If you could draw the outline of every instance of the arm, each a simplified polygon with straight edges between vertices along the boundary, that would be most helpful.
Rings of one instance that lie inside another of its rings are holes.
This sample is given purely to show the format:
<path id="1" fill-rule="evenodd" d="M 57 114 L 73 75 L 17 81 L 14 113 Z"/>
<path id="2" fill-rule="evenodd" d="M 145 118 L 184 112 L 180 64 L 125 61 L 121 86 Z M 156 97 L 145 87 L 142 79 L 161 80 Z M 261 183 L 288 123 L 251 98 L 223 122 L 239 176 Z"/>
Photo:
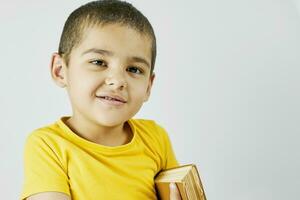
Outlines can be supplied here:
<path id="1" fill-rule="evenodd" d="M 71 196 L 69 187 L 67 171 L 62 158 L 59 153 L 60 153 L 51 142 L 51 138 L 49 139 L 44 135 L 40 132 L 36 132 L 28 137 L 25 144 L 24 155 L 24 179 L 23 190 L 21 195 L 21 199 L 34 200 L 65 200 L 67 195 Z"/>
<path id="2" fill-rule="evenodd" d="M 59 200 L 71 200 L 70 196 L 69 196 L 66 194 L 59 192 L 41 192 L 43 193 L 39 193 L 31 196 L 25 199 L 28 200 L 54 200 L 52 199 Z"/>

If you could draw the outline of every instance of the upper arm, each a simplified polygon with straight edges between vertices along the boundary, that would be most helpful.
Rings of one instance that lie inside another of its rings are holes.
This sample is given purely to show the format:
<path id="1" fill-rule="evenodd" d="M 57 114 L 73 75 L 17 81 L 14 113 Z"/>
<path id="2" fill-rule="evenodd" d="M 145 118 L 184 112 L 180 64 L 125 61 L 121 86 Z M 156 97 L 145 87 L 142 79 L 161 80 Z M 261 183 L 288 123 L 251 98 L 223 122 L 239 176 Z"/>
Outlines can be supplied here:
<path id="1" fill-rule="evenodd" d="M 25 199 L 28 200 L 54 200 L 52 199 L 59 200 L 71 200 L 70 196 L 69 196 L 66 194 L 59 192 L 41 192 L 43 193 L 39 193 L 31 196 Z"/>
<path id="2" fill-rule="evenodd" d="M 179 164 L 176 158 L 172 145 L 171 141 L 167 132 L 163 127 L 156 123 L 157 130 L 159 131 L 159 135 L 161 135 L 161 137 L 163 145 L 162 144 L 165 158 L 165 162 L 163 168 L 164 169 L 166 169 L 174 167 L 179 166 Z"/>
<path id="3" fill-rule="evenodd" d="M 23 190 L 21 195 L 21 199 L 25 199 L 32 195 L 38 194 L 44 196 L 43 192 L 59 192 L 70 196 L 70 192 L 68 176 L 65 165 L 63 164 L 63 160 L 59 153 L 60 153 L 60 149 L 55 147 L 51 142 L 53 140 L 47 140 L 47 138 L 42 136 L 38 134 L 34 134 L 29 137 L 26 142 L 24 152 L 24 177 Z M 50 194 L 45 193 L 46 197 Z M 56 199 L 48 197 L 47 199 Z"/>

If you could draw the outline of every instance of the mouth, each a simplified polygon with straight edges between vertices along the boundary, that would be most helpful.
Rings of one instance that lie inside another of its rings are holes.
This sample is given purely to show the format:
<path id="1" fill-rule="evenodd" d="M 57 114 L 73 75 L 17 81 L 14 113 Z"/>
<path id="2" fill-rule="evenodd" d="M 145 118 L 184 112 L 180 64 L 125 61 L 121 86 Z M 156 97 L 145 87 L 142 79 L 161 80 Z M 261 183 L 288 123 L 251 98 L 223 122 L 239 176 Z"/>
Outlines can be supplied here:
<path id="1" fill-rule="evenodd" d="M 97 98 L 101 100 L 101 101 L 106 103 L 110 105 L 122 105 L 126 103 L 126 101 L 119 97 L 102 96 L 101 96 L 97 96 Z"/>

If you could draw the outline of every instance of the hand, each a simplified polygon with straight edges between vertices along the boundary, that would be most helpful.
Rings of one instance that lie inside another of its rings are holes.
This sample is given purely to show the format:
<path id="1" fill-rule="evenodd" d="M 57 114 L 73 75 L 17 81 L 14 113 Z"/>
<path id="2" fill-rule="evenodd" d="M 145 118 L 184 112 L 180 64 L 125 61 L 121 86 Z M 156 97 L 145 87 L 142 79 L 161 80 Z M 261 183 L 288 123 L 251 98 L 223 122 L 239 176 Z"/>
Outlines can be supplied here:
<path id="1" fill-rule="evenodd" d="M 170 194 L 170 200 L 182 200 L 181 197 L 181 196 L 177 187 L 175 183 L 171 183 L 169 184 Z"/>

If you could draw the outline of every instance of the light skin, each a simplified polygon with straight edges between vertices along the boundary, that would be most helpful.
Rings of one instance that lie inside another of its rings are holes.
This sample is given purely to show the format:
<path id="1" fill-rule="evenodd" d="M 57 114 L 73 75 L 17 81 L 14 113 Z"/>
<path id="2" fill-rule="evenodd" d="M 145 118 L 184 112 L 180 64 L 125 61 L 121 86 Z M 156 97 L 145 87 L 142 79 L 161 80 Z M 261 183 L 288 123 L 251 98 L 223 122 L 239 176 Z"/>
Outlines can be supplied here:
<path id="1" fill-rule="evenodd" d="M 151 40 L 146 36 L 141 34 L 130 28 L 114 24 L 98 27 L 89 28 L 78 47 L 72 50 L 68 66 L 66 66 L 63 58 L 57 54 L 53 55 L 52 69 L 51 70 L 54 81 L 61 87 L 65 87 L 69 95 L 70 101 L 72 106 L 73 114 L 67 122 L 71 129 L 83 138 L 96 143 L 108 146 L 118 146 L 130 141 L 132 134 L 126 121 L 135 115 L 141 107 L 143 103 L 148 100 L 155 75 L 150 75 L 151 53 Z M 107 93 L 117 95 L 123 97 L 127 102 L 121 106 L 110 106 L 102 102 L 98 97 Z"/>
<path id="2" fill-rule="evenodd" d="M 67 125 L 77 134 L 81 137 L 98 144 L 108 146 L 117 146 L 125 144 L 131 141 L 132 137 L 132 133 L 130 128 L 126 121 L 134 116 L 140 109 L 144 102 L 149 99 L 155 75 L 150 73 L 151 67 L 151 39 L 146 35 L 140 33 L 131 28 L 117 24 L 89 27 L 85 32 L 79 45 L 74 48 L 71 52 L 69 62 L 67 66 L 64 58 L 57 53 L 53 53 L 51 64 L 51 75 L 55 83 L 59 86 L 66 89 L 71 103 L 73 113 L 71 117 L 66 121 Z M 34 195 L 28 198 L 30 200 L 44 200 L 51 199 L 68 200 L 71 198 L 62 193 L 56 192 L 46 192 Z M 117 95 L 123 98 L 127 102 L 117 106 L 109 104 L 100 98 L 105 94 Z M 176 187 L 171 190 L 172 200 L 181 199 Z"/>

